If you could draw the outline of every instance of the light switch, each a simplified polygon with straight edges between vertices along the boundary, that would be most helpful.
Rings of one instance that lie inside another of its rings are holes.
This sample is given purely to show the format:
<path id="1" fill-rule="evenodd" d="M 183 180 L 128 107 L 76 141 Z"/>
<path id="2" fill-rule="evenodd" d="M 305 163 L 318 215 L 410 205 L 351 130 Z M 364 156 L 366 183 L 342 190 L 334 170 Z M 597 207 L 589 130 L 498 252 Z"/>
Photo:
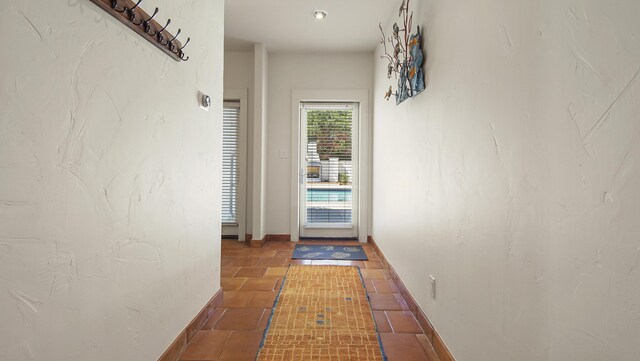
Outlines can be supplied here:
<path id="1" fill-rule="evenodd" d="M 429 275 L 429 278 L 431 286 L 431 297 L 434 299 L 436 299 L 436 280 L 434 276 L 433 275 Z"/>

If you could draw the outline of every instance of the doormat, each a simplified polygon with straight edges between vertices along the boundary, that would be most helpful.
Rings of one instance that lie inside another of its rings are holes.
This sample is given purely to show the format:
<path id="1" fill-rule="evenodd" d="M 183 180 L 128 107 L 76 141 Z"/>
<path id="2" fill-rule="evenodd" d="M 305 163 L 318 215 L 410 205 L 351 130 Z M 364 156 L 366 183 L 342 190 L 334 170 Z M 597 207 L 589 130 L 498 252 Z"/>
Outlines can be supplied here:
<path id="1" fill-rule="evenodd" d="M 304 360 L 359 361 L 387 361 L 359 268 L 352 266 L 313 266 L 291 265 L 284 279 L 283 284 L 275 301 L 256 361 Z"/>
<path id="2" fill-rule="evenodd" d="M 295 248 L 292 259 L 330 260 L 368 260 L 366 255 L 362 246 L 358 245 L 352 246 L 315 245 L 298 244 Z"/>

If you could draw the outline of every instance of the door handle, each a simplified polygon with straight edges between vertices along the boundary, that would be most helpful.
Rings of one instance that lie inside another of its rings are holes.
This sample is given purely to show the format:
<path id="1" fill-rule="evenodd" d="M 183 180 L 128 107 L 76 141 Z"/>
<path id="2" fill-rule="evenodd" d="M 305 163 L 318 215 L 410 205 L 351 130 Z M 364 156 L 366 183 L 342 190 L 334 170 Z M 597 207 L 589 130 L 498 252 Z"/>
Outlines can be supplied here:
<path id="1" fill-rule="evenodd" d="M 300 184 L 304 184 L 304 180 L 305 172 L 304 168 L 302 168 L 301 167 L 299 176 L 300 178 Z"/>

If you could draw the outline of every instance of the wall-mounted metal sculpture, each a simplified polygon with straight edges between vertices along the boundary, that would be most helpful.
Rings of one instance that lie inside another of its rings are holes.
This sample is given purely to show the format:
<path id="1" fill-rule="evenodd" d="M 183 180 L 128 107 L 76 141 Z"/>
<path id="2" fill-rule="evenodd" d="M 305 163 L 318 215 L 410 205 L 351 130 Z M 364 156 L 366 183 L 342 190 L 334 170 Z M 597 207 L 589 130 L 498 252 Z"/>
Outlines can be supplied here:
<path id="1" fill-rule="evenodd" d="M 394 93 L 392 85 L 385 94 L 385 99 L 389 100 L 393 94 L 396 99 L 396 105 L 411 97 L 414 97 L 425 89 L 424 73 L 423 66 L 425 57 L 422 48 L 422 36 L 418 25 L 416 33 L 412 34 L 412 28 L 413 12 L 409 13 L 409 4 L 410 0 L 403 0 L 399 10 L 399 16 L 402 20 L 402 28 L 395 22 L 393 26 L 392 36 L 387 38 L 381 24 L 379 27 L 382 34 L 380 43 L 384 46 L 384 54 L 380 58 L 388 60 L 387 76 L 390 80 L 393 75 L 397 80 L 397 88 Z M 388 49 L 388 44 L 394 50 L 390 53 Z"/>
<path id="2" fill-rule="evenodd" d="M 167 29 L 171 23 L 171 19 L 167 20 L 166 25 L 162 26 L 154 19 L 160 10 L 156 7 L 152 15 L 149 15 L 139 7 L 143 0 L 135 2 L 131 0 L 91 0 L 91 1 L 110 14 L 168 55 L 177 61 L 186 61 L 190 58 L 184 54 L 183 50 L 191 39 L 189 37 L 183 45 L 177 38 L 181 32 L 179 28 L 176 35 L 172 35 Z"/>

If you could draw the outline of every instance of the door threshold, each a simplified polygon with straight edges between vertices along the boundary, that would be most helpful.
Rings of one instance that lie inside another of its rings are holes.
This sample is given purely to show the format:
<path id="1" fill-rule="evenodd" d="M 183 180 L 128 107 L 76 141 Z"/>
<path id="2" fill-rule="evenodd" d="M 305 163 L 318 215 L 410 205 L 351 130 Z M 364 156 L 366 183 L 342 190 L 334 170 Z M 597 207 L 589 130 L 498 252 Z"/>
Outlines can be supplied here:
<path id="1" fill-rule="evenodd" d="M 300 241 L 316 241 L 320 242 L 329 241 L 329 242 L 334 241 L 358 241 L 358 237 L 299 237 Z"/>

